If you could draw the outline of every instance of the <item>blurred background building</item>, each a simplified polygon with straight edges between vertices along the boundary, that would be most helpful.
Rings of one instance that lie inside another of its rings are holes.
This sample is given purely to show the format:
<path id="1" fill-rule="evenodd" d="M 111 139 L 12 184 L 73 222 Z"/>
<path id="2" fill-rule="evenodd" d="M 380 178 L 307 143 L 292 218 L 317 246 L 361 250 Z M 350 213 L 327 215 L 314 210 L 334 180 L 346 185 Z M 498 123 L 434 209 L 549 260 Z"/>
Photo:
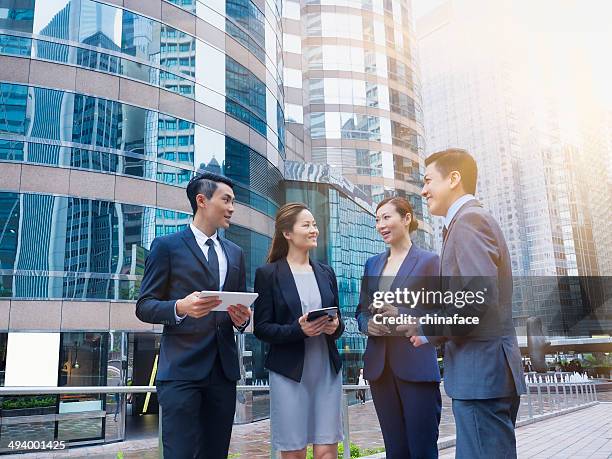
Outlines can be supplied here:
<path id="1" fill-rule="evenodd" d="M 513 313 L 515 325 L 524 331 L 525 320 L 530 315 L 541 316 L 550 335 L 590 337 L 610 333 L 610 304 L 604 308 L 604 302 L 612 297 L 609 282 L 576 277 L 610 275 L 610 233 L 606 227 L 612 213 L 610 164 L 612 159 L 609 137 L 609 114 L 600 95 L 596 94 L 596 78 L 605 74 L 597 73 L 584 50 L 584 31 L 577 37 L 567 35 L 568 26 L 575 23 L 572 6 L 581 14 L 587 14 L 579 4 L 553 10 L 555 20 L 551 21 L 550 1 L 537 6 L 521 1 L 449 0 L 441 3 L 417 20 L 426 150 L 428 154 L 451 147 L 465 148 L 475 156 L 479 167 L 477 197 L 499 222 L 508 244 L 515 281 Z M 440 249 L 442 219 L 436 219 L 434 245 Z"/>

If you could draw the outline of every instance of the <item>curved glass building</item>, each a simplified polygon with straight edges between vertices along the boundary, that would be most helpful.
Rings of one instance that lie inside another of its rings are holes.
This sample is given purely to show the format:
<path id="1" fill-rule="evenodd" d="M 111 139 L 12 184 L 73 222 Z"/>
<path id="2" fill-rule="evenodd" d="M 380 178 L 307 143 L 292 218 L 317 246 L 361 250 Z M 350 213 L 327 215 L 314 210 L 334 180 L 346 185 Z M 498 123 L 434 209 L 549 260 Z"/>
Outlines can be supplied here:
<path id="1" fill-rule="evenodd" d="M 284 202 L 283 167 L 285 153 L 280 4 L 272 0 L 162 1 L 24 0 L 0 2 L 0 298 L 0 309 L 5 313 L 0 340 L 3 385 L 64 385 L 149 384 L 154 367 L 159 327 L 140 323 L 133 314 L 147 252 L 154 237 L 181 230 L 190 222 L 190 207 L 183 188 L 197 170 L 206 170 L 224 174 L 236 182 L 237 207 L 233 224 L 225 235 L 245 248 L 250 285 L 255 268 L 264 262 L 277 208 Z M 109 418 L 120 404 L 112 395 L 16 399 L 4 406 L 3 417 L 11 406 L 27 406 L 30 411 L 14 417 L 12 425 L 3 426 L 0 448 L 6 448 L 5 441 L 32 438 L 31 429 L 38 431 L 37 440 L 67 440 L 74 444 L 123 439 L 123 429 Z M 133 415 L 157 409 L 150 396 L 134 397 Z M 32 425 L 28 415 L 53 413 L 57 417 Z M 32 375 L 25 366 L 35 366 L 44 360 L 53 364 L 39 367 L 39 375 Z M 62 416 L 80 411 L 79 425 Z"/>
<path id="2" fill-rule="evenodd" d="M 390 195 L 401 195 L 410 200 L 421 223 L 418 238 L 429 247 L 431 243 L 431 226 L 420 195 L 423 161 L 423 138 L 422 115 L 414 56 L 416 47 L 409 0 L 285 0 L 283 12 L 286 112 L 289 132 L 305 139 L 304 158 L 315 163 L 330 164 L 376 202 Z"/>

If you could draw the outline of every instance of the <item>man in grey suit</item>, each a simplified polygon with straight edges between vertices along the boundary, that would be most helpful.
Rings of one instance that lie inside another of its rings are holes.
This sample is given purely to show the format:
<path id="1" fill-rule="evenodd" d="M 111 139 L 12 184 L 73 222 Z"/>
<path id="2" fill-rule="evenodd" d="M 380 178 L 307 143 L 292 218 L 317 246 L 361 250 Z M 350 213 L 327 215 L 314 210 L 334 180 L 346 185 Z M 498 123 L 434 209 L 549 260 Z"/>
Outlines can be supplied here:
<path id="1" fill-rule="evenodd" d="M 448 319 L 455 317 L 478 317 L 479 325 L 451 324 L 439 325 L 435 324 L 405 325 L 397 328 L 411 338 L 412 345 L 419 346 L 427 341 L 437 344 L 444 343 L 444 389 L 451 398 L 457 433 L 456 458 L 516 458 L 515 425 L 521 394 L 526 392 L 520 353 L 512 320 L 512 277 L 510 256 L 500 227 L 491 215 L 474 197 L 477 179 L 477 164 L 466 150 L 450 149 L 433 154 L 425 160 L 426 170 L 422 193 L 432 214 L 445 217 L 444 239 L 441 257 L 441 286 L 443 291 L 460 292 L 486 292 L 482 303 L 444 305 L 438 315 Z"/>

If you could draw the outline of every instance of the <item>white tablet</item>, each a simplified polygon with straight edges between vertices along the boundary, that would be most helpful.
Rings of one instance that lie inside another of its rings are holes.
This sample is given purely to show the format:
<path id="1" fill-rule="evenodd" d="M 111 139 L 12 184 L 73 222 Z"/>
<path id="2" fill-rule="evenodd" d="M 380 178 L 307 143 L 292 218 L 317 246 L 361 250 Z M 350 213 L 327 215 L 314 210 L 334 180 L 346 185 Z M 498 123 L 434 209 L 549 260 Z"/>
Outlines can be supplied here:
<path id="1" fill-rule="evenodd" d="M 201 291 L 198 297 L 202 298 L 216 296 L 223 302 L 212 310 L 215 311 L 227 311 L 227 307 L 231 305 L 241 304 L 248 307 L 253 303 L 258 296 L 258 293 L 238 292 L 216 291 Z"/>

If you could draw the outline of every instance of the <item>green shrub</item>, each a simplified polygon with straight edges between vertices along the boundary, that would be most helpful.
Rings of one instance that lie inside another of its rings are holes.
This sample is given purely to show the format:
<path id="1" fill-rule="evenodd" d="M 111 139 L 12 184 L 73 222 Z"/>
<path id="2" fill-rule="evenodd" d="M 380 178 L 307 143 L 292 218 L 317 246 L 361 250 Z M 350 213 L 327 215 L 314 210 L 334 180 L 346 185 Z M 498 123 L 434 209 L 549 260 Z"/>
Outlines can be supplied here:
<path id="1" fill-rule="evenodd" d="M 24 397 L 6 398 L 0 402 L 0 408 L 5 410 L 16 409 L 36 408 L 53 407 L 56 405 L 56 396 L 35 396 L 33 397 Z"/>
<path id="2" fill-rule="evenodd" d="M 350 458 L 358 458 L 378 453 L 384 451 L 384 448 L 366 448 L 362 449 L 357 445 L 351 442 L 350 445 Z M 344 447 L 343 443 L 338 443 L 338 459 L 343 459 L 344 455 Z M 314 459 L 312 446 L 308 446 L 307 450 L 306 459 Z"/>

